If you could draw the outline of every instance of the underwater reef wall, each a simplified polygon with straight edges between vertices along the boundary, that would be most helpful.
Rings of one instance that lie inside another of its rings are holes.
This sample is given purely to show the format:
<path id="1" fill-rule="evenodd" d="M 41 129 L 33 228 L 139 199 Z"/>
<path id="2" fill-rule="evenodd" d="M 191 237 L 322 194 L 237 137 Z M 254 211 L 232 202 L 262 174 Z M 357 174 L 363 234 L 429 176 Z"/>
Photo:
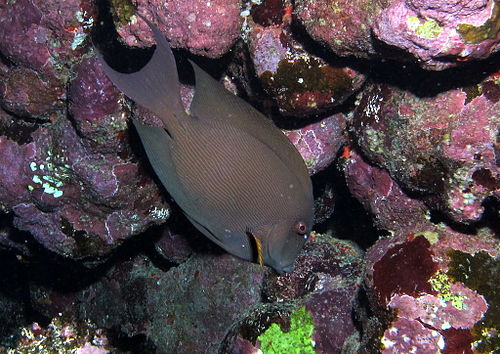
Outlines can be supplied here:
<path id="1" fill-rule="evenodd" d="M 306 353 L 405 352 L 488 353 L 500 347 L 499 295 L 500 117 L 500 3 L 495 0 L 333 0 L 193 0 L 188 2 L 177 0 L 20 0 L 0 2 L 0 352 L 28 352 L 38 347 L 50 351 L 180 353 L 214 352 L 225 353 L 272 353 L 292 346 Z M 195 61 L 233 93 L 239 95 L 272 119 L 301 153 L 314 183 L 316 224 L 292 272 L 278 275 L 271 269 L 228 255 L 201 235 L 185 220 L 152 171 L 130 119 L 136 117 L 155 126 L 159 118 L 136 105 L 109 82 L 97 56 L 96 46 L 123 71 L 135 71 L 148 60 L 154 38 L 139 14 L 156 25 L 175 49 L 182 83 L 181 97 L 187 111 L 193 97 L 194 83 L 186 58 Z"/>

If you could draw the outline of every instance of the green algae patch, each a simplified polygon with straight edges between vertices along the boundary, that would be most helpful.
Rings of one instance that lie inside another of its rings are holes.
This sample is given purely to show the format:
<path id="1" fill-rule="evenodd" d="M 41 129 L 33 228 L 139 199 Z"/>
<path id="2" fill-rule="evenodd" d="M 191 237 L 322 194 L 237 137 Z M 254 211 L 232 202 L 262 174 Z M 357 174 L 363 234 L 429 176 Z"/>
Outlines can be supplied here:
<path id="1" fill-rule="evenodd" d="M 485 298 L 488 304 L 488 310 L 480 321 L 473 327 L 472 331 L 474 338 L 474 349 L 479 353 L 489 353 L 500 347 L 500 336 L 497 335 L 500 331 L 500 290 L 497 288 L 500 283 L 500 264 L 499 260 L 492 257 L 487 253 L 483 251 L 478 252 L 473 255 L 456 250 L 452 250 L 449 255 L 451 260 L 447 274 L 452 280 L 461 282 L 469 288 L 474 290 Z"/>
<path id="2" fill-rule="evenodd" d="M 415 16 L 409 16 L 407 22 L 408 27 L 415 32 L 418 36 L 422 38 L 433 39 L 439 36 L 443 32 L 443 28 L 439 24 L 438 22 L 432 19 L 421 19 Z"/>
<path id="3" fill-rule="evenodd" d="M 437 292 L 438 297 L 445 302 L 449 302 L 456 308 L 463 311 L 467 309 L 465 303 L 466 297 L 452 291 L 451 288 L 452 282 L 449 276 L 445 273 L 439 271 L 428 280 L 431 285 L 433 290 Z"/>
<path id="4" fill-rule="evenodd" d="M 340 7 L 337 1 L 332 1 L 331 5 L 331 9 L 334 14 L 337 14 L 342 12 L 343 11 L 341 5 Z"/>
<path id="5" fill-rule="evenodd" d="M 462 87 L 462 91 L 466 94 L 466 98 L 465 103 L 466 105 L 470 103 L 474 98 L 481 96 L 482 92 L 482 87 L 478 84 L 474 85 L 466 86 Z"/>
<path id="6" fill-rule="evenodd" d="M 280 353 L 303 354 L 315 354 L 314 343 L 311 337 L 314 331 L 314 327 L 310 313 L 303 307 L 292 312 L 290 319 L 291 323 L 289 332 L 283 332 L 281 328 L 278 324 L 274 323 L 262 334 L 257 338 L 261 343 L 261 349 L 264 354 L 276 354 Z"/>
<path id="7" fill-rule="evenodd" d="M 124 25 L 128 23 L 129 22 L 131 17 L 136 13 L 137 8 L 135 4 L 130 0 L 111 0 L 111 3 L 115 11 L 118 21 L 119 25 Z"/>
<path id="8" fill-rule="evenodd" d="M 422 231 L 414 234 L 415 237 L 421 236 L 425 237 L 430 244 L 433 245 L 437 242 L 439 241 L 439 233 L 432 231 Z"/>
<path id="9" fill-rule="evenodd" d="M 494 39 L 497 35 L 500 30 L 500 5 L 496 1 L 493 10 L 492 15 L 483 25 L 479 26 L 468 24 L 459 24 L 457 27 L 457 32 L 461 35 L 462 39 L 468 43 L 476 44 L 488 39 Z"/>

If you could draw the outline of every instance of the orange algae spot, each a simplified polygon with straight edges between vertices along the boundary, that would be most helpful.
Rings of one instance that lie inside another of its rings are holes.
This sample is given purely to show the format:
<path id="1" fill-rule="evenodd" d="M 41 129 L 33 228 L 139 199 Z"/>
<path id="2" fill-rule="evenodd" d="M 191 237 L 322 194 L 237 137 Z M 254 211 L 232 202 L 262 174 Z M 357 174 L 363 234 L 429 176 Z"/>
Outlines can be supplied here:
<path id="1" fill-rule="evenodd" d="M 284 9 L 285 11 L 283 17 L 284 21 L 292 18 L 293 8 L 293 6 L 288 6 Z"/>
<path id="2" fill-rule="evenodd" d="M 348 146 L 344 146 L 343 151 L 341 155 L 341 158 L 343 158 L 347 159 L 351 157 L 351 148 Z"/>
<path id="3" fill-rule="evenodd" d="M 71 26 L 65 26 L 64 29 L 69 32 L 77 32 L 77 31 L 79 27 L 80 26 L 73 26 L 69 25 Z"/>

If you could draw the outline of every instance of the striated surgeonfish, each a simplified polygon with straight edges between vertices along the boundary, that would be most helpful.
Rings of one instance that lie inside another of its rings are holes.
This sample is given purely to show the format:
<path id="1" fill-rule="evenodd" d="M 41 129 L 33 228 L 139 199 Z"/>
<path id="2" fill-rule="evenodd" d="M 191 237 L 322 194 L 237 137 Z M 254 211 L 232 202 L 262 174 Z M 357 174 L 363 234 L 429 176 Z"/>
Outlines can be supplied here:
<path id="1" fill-rule="evenodd" d="M 114 70 L 99 55 L 106 74 L 117 88 L 138 104 L 156 114 L 164 122 L 162 128 L 145 125 L 137 120 L 133 121 L 150 163 L 162 184 L 195 227 L 211 240 L 230 253 L 241 258 L 270 266 L 280 273 L 292 271 L 296 257 L 304 245 L 312 226 L 314 213 L 312 184 L 302 157 L 290 141 L 271 121 L 245 101 L 228 91 L 218 82 L 191 61 L 195 75 L 195 94 L 188 114 L 184 108 L 180 98 L 180 87 L 175 59 L 167 41 L 156 26 L 141 16 L 152 30 L 156 43 L 156 48 L 149 62 L 137 72 L 123 73 Z"/>

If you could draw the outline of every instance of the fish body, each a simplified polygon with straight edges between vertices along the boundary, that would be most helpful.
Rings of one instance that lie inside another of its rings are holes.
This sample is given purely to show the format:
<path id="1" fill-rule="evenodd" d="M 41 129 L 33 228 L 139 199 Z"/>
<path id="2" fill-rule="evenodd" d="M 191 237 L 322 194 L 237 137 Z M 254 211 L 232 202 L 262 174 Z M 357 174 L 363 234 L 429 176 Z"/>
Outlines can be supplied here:
<path id="1" fill-rule="evenodd" d="M 193 63 L 196 81 L 195 92 L 189 115 L 183 108 L 179 94 L 179 85 L 176 64 L 167 41 L 156 27 L 144 18 L 154 34 L 157 46 L 151 60 L 138 72 L 128 74 L 117 72 L 101 60 L 106 74 L 119 89 L 137 103 L 155 113 L 163 122 L 164 128 L 147 126 L 134 119 L 135 125 L 151 164 L 161 182 L 195 227 L 213 241 L 233 255 L 252 261 L 258 260 L 280 272 L 291 271 L 296 257 L 305 242 L 313 222 L 313 207 L 312 184 L 304 162 L 299 153 L 282 132 L 260 113 L 243 100 L 224 89 L 221 85 Z"/>

